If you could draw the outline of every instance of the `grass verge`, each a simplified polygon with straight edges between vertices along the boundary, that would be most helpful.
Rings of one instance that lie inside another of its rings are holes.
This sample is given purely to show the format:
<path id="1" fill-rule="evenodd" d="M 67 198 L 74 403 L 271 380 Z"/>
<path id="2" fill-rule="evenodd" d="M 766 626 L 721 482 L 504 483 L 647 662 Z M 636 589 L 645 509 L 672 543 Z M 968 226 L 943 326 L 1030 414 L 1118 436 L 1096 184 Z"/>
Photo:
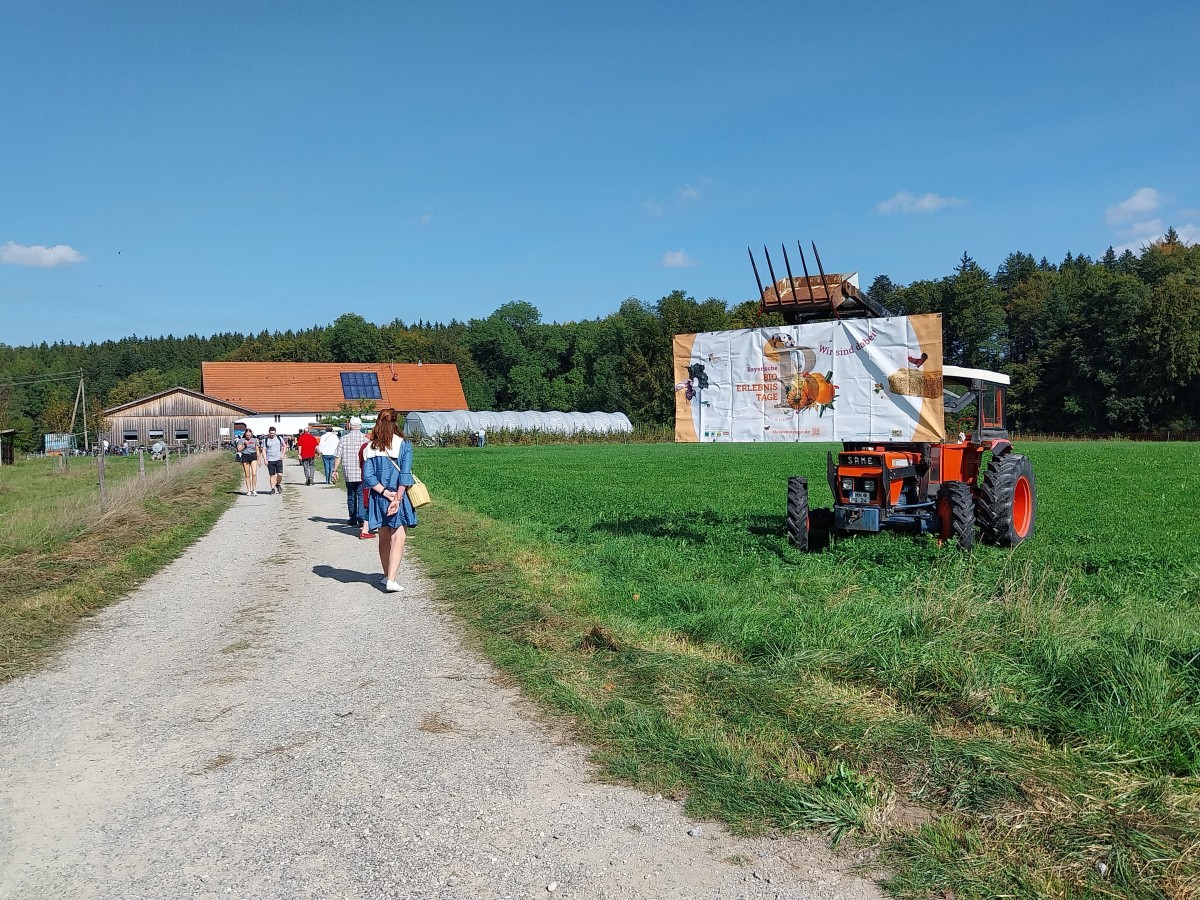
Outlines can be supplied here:
<path id="1" fill-rule="evenodd" d="M 3 469 L 0 496 L 0 682 L 28 672 L 55 650 L 83 616 L 116 600 L 160 569 L 207 532 L 236 496 L 232 491 L 241 472 L 232 472 L 226 453 L 195 455 L 180 462 L 149 468 L 144 485 L 137 476 L 136 459 L 107 467 L 108 507 L 100 513 L 94 461 L 75 460 L 66 475 L 47 467 L 43 461 L 29 461 Z"/>
<path id="2" fill-rule="evenodd" d="M 1031 447 L 1041 495 L 1038 535 L 1014 553 L 983 546 L 967 557 L 926 539 L 890 534 L 839 541 L 824 554 L 799 554 L 783 543 L 782 500 L 786 474 L 822 471 L 820 452 L 777 447 L 592 447 L 422 451 L 416 465 L 436 498 L 412 540 L 444 597 L 485 652 L 535 699 L 573 720 L 608 776 L 684 799 L 691 814 L 723 820 L 738 830 L 820 828 L 836 839 L 853 832 L 884 846 L 895 871 L 888 887 L 900 897 L 1200 897 L 1200 534 L 1189 511 L 1200 495 L 1189 474 L 1200 461 L 1195 446 Z"/>

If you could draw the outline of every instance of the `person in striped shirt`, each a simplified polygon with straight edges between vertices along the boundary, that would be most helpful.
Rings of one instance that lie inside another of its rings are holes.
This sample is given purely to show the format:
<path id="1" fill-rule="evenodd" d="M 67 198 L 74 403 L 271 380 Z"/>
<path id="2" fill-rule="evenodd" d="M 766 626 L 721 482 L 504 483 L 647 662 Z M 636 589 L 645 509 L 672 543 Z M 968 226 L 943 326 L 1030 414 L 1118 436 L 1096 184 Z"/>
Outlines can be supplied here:
<path id="1" fill-rule="evenodd" d="M 347 525 L 354 527 L 362 527 L 366 519 L 366 513 L 362 497 L 362 472 L 360 460 L 360 450 L 368 440 L 361 430 L 362 423 L 360 417 L 354 416 L 349 419 L 348 429 L 339 441 L 334 462 L 333 477 L 336 482 L 341 469 L 346 493 L 348 513 Z"/>

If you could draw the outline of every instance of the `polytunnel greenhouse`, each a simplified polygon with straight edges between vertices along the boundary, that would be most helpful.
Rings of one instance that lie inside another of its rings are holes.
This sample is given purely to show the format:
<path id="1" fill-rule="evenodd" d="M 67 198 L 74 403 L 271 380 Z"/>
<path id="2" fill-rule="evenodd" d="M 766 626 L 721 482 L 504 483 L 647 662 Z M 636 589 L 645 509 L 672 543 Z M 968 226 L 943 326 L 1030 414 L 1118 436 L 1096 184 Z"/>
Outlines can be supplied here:
<path id="1" fill-rule="evenodd" d="M 601 434 L 633 432 L 633 426 L 625 413 L 538 411 L 512 411 L 500 412 L 464 411 L 412 412 L 405 417 L 405 433 L 412 438 L 436 438 L 442 435 L 499 431 L 516 431 L 564 434 L 589 433 Z"/>

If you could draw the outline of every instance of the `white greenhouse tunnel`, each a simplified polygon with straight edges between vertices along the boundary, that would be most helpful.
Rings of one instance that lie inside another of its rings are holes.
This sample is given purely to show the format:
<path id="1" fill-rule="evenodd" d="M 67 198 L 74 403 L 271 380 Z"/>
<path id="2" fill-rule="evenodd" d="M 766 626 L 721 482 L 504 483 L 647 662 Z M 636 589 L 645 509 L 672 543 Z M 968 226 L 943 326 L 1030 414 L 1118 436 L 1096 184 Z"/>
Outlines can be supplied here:
<path id="1" fill-rule="evenodd" d="M 529 431 L 564 434 L 587 433 L 632 433 L 633 427 L 625 413 L 538 411 L 518 411 L 496 412 L 464 411 L 412 412 L 405 417 L 404 431 L 407 435 L 418 437 L 483 431 Z"/>

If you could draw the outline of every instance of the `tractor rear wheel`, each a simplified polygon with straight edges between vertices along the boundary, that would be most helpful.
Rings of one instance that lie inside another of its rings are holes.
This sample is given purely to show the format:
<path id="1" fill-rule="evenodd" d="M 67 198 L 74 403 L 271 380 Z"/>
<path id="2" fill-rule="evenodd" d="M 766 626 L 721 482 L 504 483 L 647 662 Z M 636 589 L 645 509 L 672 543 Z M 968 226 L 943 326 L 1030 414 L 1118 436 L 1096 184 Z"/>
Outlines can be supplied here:
<path id="1" fill-rule="evenodd" d="M 1004 547 L 1015 546 L 1032 535 L 1035 526 L 1037 505 L 1035 481 L 1031 463 L 1026 456 L 1014 453 L 1008 453 L 990 460 L 983 479 L 977 511 L 981 527 L 981 537 L 985 542 Z"/>
<path id="2" fill-rule="evenodd" d="M 936 506 L 938 518 L 938 537 L 941 542 L 954 541 L 960 550 L 968 551 L 973 547 L 975 539 L 975 501 L 970 486 L 964 482 L 944 482 L 939 489 Z"/>
<path id="3" fill-rule="evenodd" d="M 792 475 L 788 480 L 787 507 L 785 525 L 788 541 L 794 546 L 803 551 L 818 550 L 828 542 L 828 530 L 832 524 L 832 516 L 830 511 L 826 509 L 811 510 L 809 506 L 807 478 Z"/>

